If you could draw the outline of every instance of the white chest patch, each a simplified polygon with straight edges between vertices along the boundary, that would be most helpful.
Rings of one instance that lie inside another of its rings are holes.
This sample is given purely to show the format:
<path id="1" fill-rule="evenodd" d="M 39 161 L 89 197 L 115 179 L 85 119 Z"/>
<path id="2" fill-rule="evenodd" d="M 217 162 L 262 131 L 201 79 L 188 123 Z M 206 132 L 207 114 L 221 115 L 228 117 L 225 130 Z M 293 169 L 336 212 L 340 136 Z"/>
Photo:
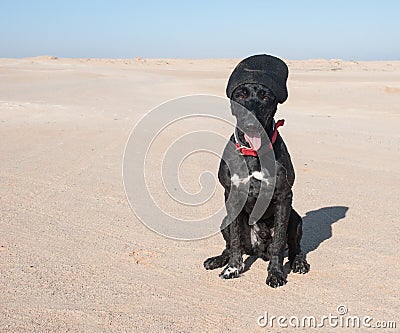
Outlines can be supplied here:
<path id="1" fill-rule="evenodd" d="M 253 177 L 258 180 L 266 182 L 268 185 L 269 183 L 269 182 L 267 178 L 265 176 L 263 172 L 258 171 L 254 171 L 252 174 L 252 178 Z"/>
<path id="2" fill-rule="evenodd" d="M 245 178 L 238 178 L 240 177 L 236 174 L 235 174 L 231 177 L 231 181 L 234 186 L 239 187 L 240 184 L 245 184 L 250 180 L 251 176 L 251 175 Z"/>
<path id="3" fill-rule="evenodd" d="M 238 178 L 240 177 L 236 174 L 234 174 L 231 178 L 231 182 L 234 186 L 239 187 L 240 184 L 246 184 L 252 177 L 256 179 L 267 183 L 267 185 L 269 184 L 269 180 L 266 178 L 265 177 L 264 173 L 259 171 L 254 171 L 252 174 L 247 177 L 243 178 Z"/>

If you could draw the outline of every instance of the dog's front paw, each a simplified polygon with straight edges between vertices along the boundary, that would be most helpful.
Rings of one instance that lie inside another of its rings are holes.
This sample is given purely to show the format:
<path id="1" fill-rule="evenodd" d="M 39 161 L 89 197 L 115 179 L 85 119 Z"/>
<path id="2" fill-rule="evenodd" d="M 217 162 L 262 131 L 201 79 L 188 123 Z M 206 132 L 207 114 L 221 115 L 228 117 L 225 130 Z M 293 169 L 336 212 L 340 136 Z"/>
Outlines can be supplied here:
<path id="1" fill-rule="evenodd" d="M 242 264 L 241 266 L 237 267 L 230 265 L 229 265 L 221 272 L 219 276 L 224 279 L 227 279 L 238 278 L 243 270 L 244 269 L 244 265 Z"/>
<path id="2" fill-rule="evenodd" d="M 287 281 L 283 273 L 277 270 L 273 270 L 269 272 L 266 280 L 266 284 L 273 288 L 277 288 L 277 287 L 285 285 L 287 282 Z"/>
<path id="3" fill-rule="evenodd" d="M 297 255 L 294 259 L 291 265 L 292 270 L 294 273 L 305 274 L 309 271 L 310 267 L 310 266 L 304 257 L 300 255 Z"/>
<path id="4" fill-rule="evenodd" d="M 228 260 L 229 259 L 222 255 L 218 255 L 220 256 L 211 257 L 205 260 L 203 264 L 206 270 L 212 270 L 214 269 L 223 267 L 227 262 Z"/>

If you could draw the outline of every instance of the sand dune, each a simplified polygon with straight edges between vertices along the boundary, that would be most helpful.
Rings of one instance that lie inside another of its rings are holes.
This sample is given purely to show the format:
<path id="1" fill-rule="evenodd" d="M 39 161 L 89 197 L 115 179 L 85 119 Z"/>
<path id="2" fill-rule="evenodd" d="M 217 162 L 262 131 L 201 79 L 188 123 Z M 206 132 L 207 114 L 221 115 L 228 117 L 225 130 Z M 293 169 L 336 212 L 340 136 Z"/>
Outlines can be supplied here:
<path id="1" fill-rule="evenodd" d="M 346 305 L 349 315 L 374 317 L 371 323 L 396 320 L 399 328 L 399 234 L 398 209 L 400 166 L 400 62 L 349 62 L 338 60 L 290 61 L 289 100 L 278 109 L 278 117 L 287 119 L 281 132 L 291 152 L 297 176 L 294 192 L 294 204 L 304 218 L 304 248 L 311 266 L 311 272 L 304 276 L 289 274 L 287 286 L 274 290 L 265 285 L 266 264 L 259 259 L 238 279 L 227 281 L 219 280 L 217 271 L 205 271 L 202 266 L 203 259 L 221 252 L 223 241 L 220 235 L 198 241 L 184 242 L 164 238 L 149 230 L 134 216 L 125 197 L 121 172 L 122 155 L 131 129 L 145 113 L 166 100 L 189 94 L 208 94 L 223 96 L 228 75 L 239 60 L 115 59 L 65 59 L 48 56 L 25 59 L 0 59 L 0 179 L 0 332 L 122 331 L 145 332 L 241 332 L 266 331 L 257 325 L 257 318 L 266 311 L 273 316 L 326 316 L 336 313 L 338 305 Z M 198 175 L 203 170 L 200 162 L 188 171 Z M 293 328 L 275 327 L 271 331 L 303 331 Z M 216 170 L 218 161 L 211 160 L 209 165 Z M 388 332 L 396 329 L 381 329 Z"/>

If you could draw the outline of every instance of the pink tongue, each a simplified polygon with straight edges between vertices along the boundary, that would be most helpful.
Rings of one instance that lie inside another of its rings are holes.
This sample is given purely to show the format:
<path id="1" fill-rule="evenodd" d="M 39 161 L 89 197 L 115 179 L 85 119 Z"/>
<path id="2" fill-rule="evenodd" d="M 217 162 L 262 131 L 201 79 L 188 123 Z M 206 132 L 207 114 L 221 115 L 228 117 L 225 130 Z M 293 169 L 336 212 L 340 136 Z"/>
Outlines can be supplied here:
<path id="1" fill-rule="evenodd" d="M 252 149 L 258 151 L 261 146 L 261 138 L 259 134 L 257 133 L 246 134 L 245 132 L 244 137 L 245 139 L 249 144 Z"/>

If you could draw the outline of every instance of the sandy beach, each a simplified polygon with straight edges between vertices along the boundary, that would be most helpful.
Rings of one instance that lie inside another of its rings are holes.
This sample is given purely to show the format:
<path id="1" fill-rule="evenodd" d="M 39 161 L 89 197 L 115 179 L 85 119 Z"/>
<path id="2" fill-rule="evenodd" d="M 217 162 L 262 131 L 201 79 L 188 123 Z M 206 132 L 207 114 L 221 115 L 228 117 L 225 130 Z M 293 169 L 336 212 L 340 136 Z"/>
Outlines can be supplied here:
<path id="1" fill-rule="evenodd" d="M 194 94 L 209 94 L 224 97 L 227 78 L 239 59 L 213 60 L 143 59 L 68 59 L 52 57 L 0 60 L 0 332 L 287 332 L 310 331 L 306 328 L 259 327 L 257 320 L 260 315 L 296 317 L 337 315 L 338 306 L 346 306 L 348 316 L 372 317 L 371 326 L 383 321 L 396 321 L 399 331 L 400 267 L 399 245 L 400 227 L 398 217 L 400 190 L 400 62 L 351 62 L 336 60 L 287 61 L 290 69 L 288 101 L 279 107 L 277 117 L 286 119 L 286 124 L 280 131 L 289 149 L 296 172 L 294 205 L 304 219 L 303 246 L 312 270 L 306 275 L 289 274 L 287 285 L 275 290 L 265 284 L 267 263 L 257 259 L 239 279 L 224 281 L 218 277 L 219 271 L 206 271 L 202 264 L 206 258 L 220 253 L 224 245 L 221 234 L 195 241 L 170 240 L 150 230 L 133 214 L 125 195 L 121 170 L 125 145 L 132 129 L 142 116 L 161 103 L 182 96 Z M 198 175 L 203 171 L 201 161 L 188 171 Z M 355 331 L 326 325 L 320 331 Z M 217 159 L 208 162 L 215 173 L 219 163 Z M 380 332 L 396 332 L 395 328 L 381 328 Z M 222 189 L 218 189 L 217 198 L 223 203 Z M 364 327 L 359 332 L 372 330 Z"/>

